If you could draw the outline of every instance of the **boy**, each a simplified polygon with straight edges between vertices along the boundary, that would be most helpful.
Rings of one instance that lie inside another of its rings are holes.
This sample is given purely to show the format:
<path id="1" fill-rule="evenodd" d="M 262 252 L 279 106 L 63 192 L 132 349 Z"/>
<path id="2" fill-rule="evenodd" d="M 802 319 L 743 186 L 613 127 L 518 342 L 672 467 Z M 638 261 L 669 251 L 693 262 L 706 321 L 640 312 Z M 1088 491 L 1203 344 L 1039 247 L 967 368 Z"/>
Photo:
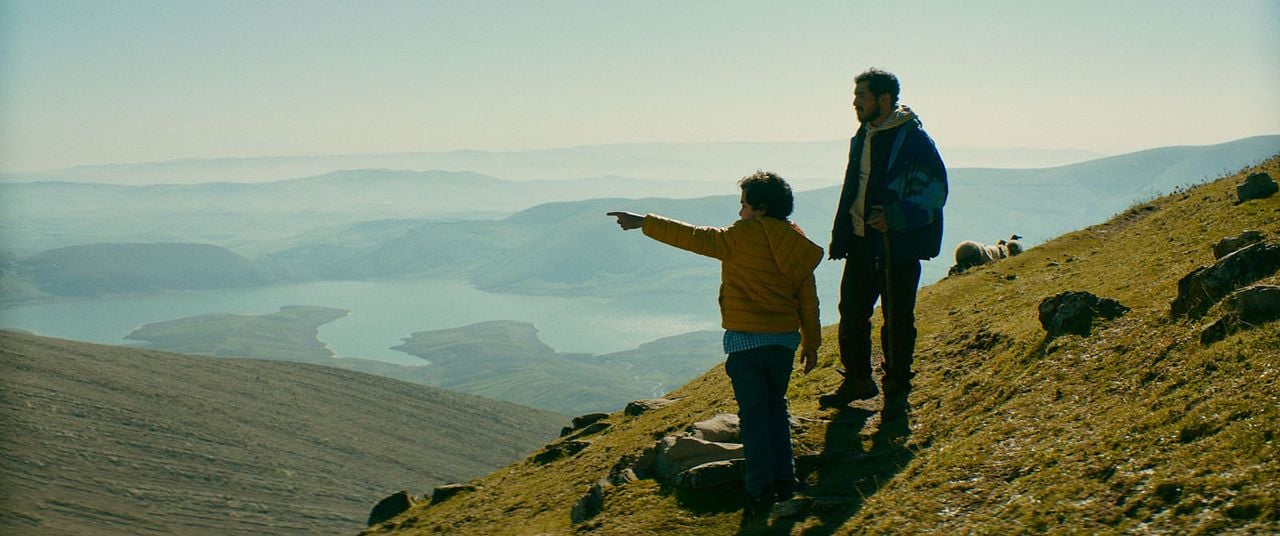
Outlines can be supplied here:
<path id="1" fill-rule="evenodd" d="M 651 214 L 644 216 L 627 212 L 609 212 L 624 231 L 643 227 L 644 234 L 658 241 L 721 261 L 720 303 L 725 351 L 728 355 L 725 366 L 738 403 L 745 457 L 747 502 L 744 519 L 766 514 L 774 501 L 789 499 L 797 489 L 790 438 L 790 425 L 785 396 L 797 345 L 807 374 L 817 365 L 817 350 L 821 342 L 816 286 L 813 271 L 823 258 L 823 250 L 807 238 L 798 226 L 787 220 L 793 208 L 792 188 L 777 174 L 761 171 L 740 180 L 740 220 L 727 228 L 699 227 Z"/>

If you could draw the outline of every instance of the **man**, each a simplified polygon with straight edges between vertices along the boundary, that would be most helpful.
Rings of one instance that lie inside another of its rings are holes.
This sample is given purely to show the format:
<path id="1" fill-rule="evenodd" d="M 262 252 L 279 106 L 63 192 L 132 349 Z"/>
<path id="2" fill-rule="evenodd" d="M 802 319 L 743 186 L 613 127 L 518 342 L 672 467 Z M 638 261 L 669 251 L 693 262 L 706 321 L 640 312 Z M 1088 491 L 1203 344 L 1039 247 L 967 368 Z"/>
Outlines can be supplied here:
<path id="1" fill-rule="evenodd" d="M 916 114 L 898 102 L 900 86 L 896 75 L 874 68 L 856 76 L 853 104 L 860 126 L 852 140 L 847 170 L 833 228 L 829 254 L 831 260 L 846 259 L 840 290 L 839 350 L 846 377 L 836 392 L 819 397 L 821 405 L 831 407 L 877 396 L 878 390 L 871 373 L 871 318 L 876 300 L 880 299 L 885 322 L 880 334 L 885 358 L 882 368 L 885 398 L 904 398 L 911 388 L 913 354 L 915 341 L 914 308 L 921 270 L 920 261 L 934 257 L 939 253 L 942 231 L 942 209 L 947 196 L 946 169 L 931 138 L 925 133 Z"/>

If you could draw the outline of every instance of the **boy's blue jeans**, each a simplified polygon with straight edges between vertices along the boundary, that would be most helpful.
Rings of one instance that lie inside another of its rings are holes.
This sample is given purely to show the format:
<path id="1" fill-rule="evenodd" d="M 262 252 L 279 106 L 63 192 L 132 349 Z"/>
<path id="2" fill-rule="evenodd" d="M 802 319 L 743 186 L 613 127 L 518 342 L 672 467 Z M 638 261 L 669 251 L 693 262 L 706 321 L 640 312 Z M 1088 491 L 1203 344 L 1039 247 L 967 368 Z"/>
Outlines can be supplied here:
<path id="1" fill-rule="evenodd" d="M 741 435 L 745 458 L 745 484 L 748 495 L 754 498 L 762 498 L 769 492 L 774 481 L 793 482 L 795 476 L 786 393 L 793 365 L 794 351 L 782 346 L 765 346 L 729 354 L 725 365 L 739 408 Z"/>

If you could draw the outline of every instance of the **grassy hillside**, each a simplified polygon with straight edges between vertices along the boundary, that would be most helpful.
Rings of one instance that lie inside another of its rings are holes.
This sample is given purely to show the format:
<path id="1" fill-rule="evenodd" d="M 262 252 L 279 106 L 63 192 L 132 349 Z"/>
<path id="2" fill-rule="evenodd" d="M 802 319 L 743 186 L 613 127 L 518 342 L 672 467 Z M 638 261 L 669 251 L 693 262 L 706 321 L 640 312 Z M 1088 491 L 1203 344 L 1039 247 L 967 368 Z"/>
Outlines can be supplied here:
<path id="1" fill-rule="evenodd" d="M 306 364 L 238 359 L 211 359 L 112 346 L 103 346 L 0 331 L 0 522 L 0 534 L 350 534 L 362 529 L 374 503 L 396 490 L 427 491 L 434 485 L 474 478 L 522 456 L 555 435 L 566 416 L 349 371 Z"/>
<path id="2" fill-rule="evenodd" d="M 1213 533 L 1230 530 L 1254 533 L 1280 532 L 1280 459 L 1274 440 L 1280 425 L 1280 329 L 1275 321 L 1253 327 L 1208 346 L 1200 344 L 1199 331 L 1217 312 L 1197 321 L 1169 318 L 1179 279 L 1197 267 L 1214 262 L 1210 247 L 1220 238 L 1257 228 L 1274 243 L 1280 235 L 1280 196 L 1233 206 L 1239 175 L 1135 206 L 1107 222 L 1059 237 L 1014 258 L 940 281 L 921 291 L 918 308 L 918 378 L 908 407 L 883 407 L 880 397 L 839 411 L 818 409 L 816 396 L 837 386 L 834 328 L 827 327 L 818 370 L 794 379 L 790 396 L 798 433 L 794 439 L 811 500 L 798 516 L 774 520 L 770 531 L 783 534 L 1098 532 Z M 377 534 L 670 534 L 733 534 L 739 531 L 741 496 L 733 487 L 701 493 L 678 492 L 646 479 L 616 487 L 605 496 L 601 514 L 580 525 L 570 522 L 571 506 L 624 456 L 639 454 L 661 436 L 718 413 L 737 410 L 722 366 L 676 390 L 677 404 L 634 417 L 613 413 L 608 430 L 589 437 L 586 450 L 551 463 L 519 462 L 475 482 L 482 488 L 437 505 L 419 507 L 369 532 Z M 1039 302 L 1067 290 L 1086 291 L 1124 303 L 1132 311 L 1094 327 L 1091 337 L 1069 335 L 1048 340 L 1037 319 Z M 1280 158 L 1260 166 L 1280 178 Z M 1280 273 L 1261 282 L 1280 285 Z"/>

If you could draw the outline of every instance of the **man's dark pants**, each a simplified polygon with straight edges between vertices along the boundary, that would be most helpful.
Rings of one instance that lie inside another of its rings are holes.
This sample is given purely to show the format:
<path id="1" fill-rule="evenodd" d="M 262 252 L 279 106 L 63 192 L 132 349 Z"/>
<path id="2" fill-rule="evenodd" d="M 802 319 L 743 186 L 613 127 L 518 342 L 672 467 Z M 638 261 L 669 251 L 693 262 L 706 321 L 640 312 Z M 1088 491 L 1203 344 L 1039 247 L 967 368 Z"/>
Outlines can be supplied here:
<path id="1" fill-rule="evenodd" d="M 856 250 L 847 258 L 840 286 L 840 304 L 839 345 L 842 363 L 850 380 L 871 378 L 871 319 L 877 299 L 885 295 L 885 261 L 870 259 Z M 914 323 L 914 308 L 921 271 L 920 261 L 911 259 L 892 260 L 889 285 L 892 294 L 888 296 L 890 317 L 886 322 L 892 324 L 889 329 L 881 328 L 881 348 L 891 348 L 893 363 L 885 363 L 885 377 L 906 384 L 910 380 L 916 334 Z M 891 333 L 893 341 L 887 340 Z"/>
<path id="2" fill-rule="evenodd" d="M 765 346 L 732 353 L 728 355 L 725 367 L 731 382 L 739 408 L 740 428 L 745 460 L 745 486 L 749 495 L 756 498 L 765 497 L 776 481 L 789 483 L 795 479 L 793 456 L 790 437 L 790 423 L 785 395 L 792 370 L 794 351 L 782 346 Z"/>

